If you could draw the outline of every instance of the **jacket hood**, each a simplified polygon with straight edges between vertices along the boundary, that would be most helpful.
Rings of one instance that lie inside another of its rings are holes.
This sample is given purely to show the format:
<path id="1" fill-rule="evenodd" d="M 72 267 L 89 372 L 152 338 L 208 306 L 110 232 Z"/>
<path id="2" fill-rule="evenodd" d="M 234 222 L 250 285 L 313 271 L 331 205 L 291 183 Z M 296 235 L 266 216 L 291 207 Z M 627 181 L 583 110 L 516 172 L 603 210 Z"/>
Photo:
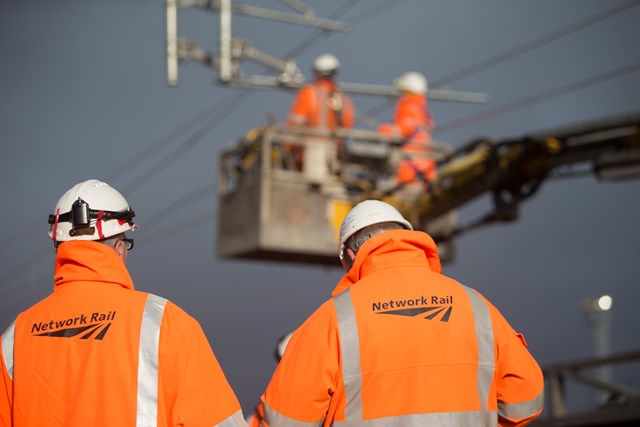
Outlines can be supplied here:
<path id="1" fill-rule="evenodd" d="M 125 265 L 113 249 L 104 244 L 92 241 L 71 240 L 59 245 L 55 262 L 54 285 L 54 291 L 60 286 L 66 283 L 78 281 L 101 282 L 114 283 L 128 289 L 134 289 L 133 282 Z"/>
<path id="2" fill-rule="evenodd" d="M 369 273 L 379 269 L 392 266 L 415 265 L 424 264 L 435 273 L 443 273 L 435 242 L 427 233 L 419 231 L 403 230 L 393 230 L 384 232 L 367 240 L 359 250 L 353 265 L 349 271 L 342 278 L 332 293 L 335 296 L 347 289 Z"/>

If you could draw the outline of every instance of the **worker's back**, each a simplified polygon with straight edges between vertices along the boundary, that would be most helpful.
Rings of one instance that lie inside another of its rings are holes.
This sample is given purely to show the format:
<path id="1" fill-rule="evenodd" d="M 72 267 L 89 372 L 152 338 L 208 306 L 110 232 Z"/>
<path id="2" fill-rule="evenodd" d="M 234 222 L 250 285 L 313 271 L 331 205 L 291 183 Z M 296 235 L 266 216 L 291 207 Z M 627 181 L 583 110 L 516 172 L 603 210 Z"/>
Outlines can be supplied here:
<path id="1" fill-rule="evenodd" d="M 543 379 L 538 365 L 528 352 L 523 342 L 494 307 L 474 290 L 442 275 L 435 244 L 428 234 L 406 230 L 392 230 L 370 237 L 359 250 L 355 261 L 333 292 L 334 297 L 323 305 L 297 329 L 263 397 L 267 422 L 273 427 L 287 424 L 288 419 L 327 425 L 360 426 L 394 425 L 411 426 L 497 426 L 499 416 L 509 419 L 510 425 L 524 425 L 541 412 L 543 393 Z"/>
<path id="2" fill-rule="evenodd" d="M 475 425 L 479 419 L 474 416 L 481 408 L 480 401 L 485 401 L 484 410 L 497 411 L 495 392 L 489 397 L 489 390 L 493 374 L 493 344 L 490 336 L 478 341 L 474 314 L 480 314 L 481 329 L 491 328 L 487 308 L 473 291 L 439 274 L 426 269 L 424 265 L 415 264 L 382 269 L 366 276 L 349 290 L 357 321 L 358 341 L 363 344 L 360 353 L 361 376 L 345 380 L 347 391 L 351 381 L 362 381 L 362 414 L 367 419 L 420 413 L 424 420 L 430 419 L 429 414 L 469 412 L 468 425 Z M 343 352 L 344 359 L 356 358 L 356 354 Z M 479 366 L 479 360 L 484 360 L 489 366 Z M 492 425 L 496 425 L 497 419 L 494 411 Z M 352 362 L 343 359 L 345 367 Z M 335 304 L 341 304 L 339 295 Z M 485 402 L 494 402 L 489 408 Z"/>
<path id="3" fill-rule="evenodd" d="M 4 398 L 0 399 L 0 425 L 21 426 L 132 426 L 215 425 L 239 411 L 239 405 L 223 375 L 198 323 L 180 308 L 163 298 L 135 290 L 126 268 L 111 247 L 96 242 L 70 241 L 59 246 L 56 262 L 56 278 L 53 294 L 19 315 L 14 324 L 2 335 L 2 371 L 0 397 L 7 392 L 9 406 Z"/>
<path id="4" fill-rule="evenodd" d="M 362 264 L 353 267 L 360 274 L 356 283 L 334 298 L 341 337 L 342 359 L 346 401 L 346 419 L 361 409 L 361 419 L 376 419 L 400 416 L 404 425 L 455 425 L 496 426 L 498 421 L 498 401 L 515 402 L 536 398 L 541 393 L 542 379 L 539 368 L 517 335 L 494 307 L 475 291 L 443 275 L 428 262 L 427 256 L 436 256 L 433 243 L 426 234 L 407 231 L 393 231 L 374 237 L 364 250 L 369 252 Z M 525 372 L 524 378 L 540 378 L 537 382 L 517 386 L 503 378 L 512 372 Z M 355 315 L 355 335 L 349 326 L 350 311 Z"/>
<path id="5" fill-rule="evenodd" d="M 132 425 L 130 420 L 135 420 L 138 377 L 138 352 L 142 320 L 147 294 L 124 289 L 115 284 L 75 283 L 64 287 L 18 317 L 15 327 L 14 366 L 14 409 L 15 425 L 65 425 L 70 426 L 93 425 Z"/>

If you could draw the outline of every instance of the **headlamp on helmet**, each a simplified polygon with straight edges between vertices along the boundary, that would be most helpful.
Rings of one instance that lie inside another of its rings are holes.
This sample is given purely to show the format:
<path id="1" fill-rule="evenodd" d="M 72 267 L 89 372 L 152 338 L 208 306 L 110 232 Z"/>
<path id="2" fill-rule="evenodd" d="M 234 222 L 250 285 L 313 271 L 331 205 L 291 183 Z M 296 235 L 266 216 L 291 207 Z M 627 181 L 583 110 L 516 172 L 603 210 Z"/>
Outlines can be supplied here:
<path id="1" fill-rule="evenodd" d="M 74 202 L 70 211 L 62 214 L 49 215 L 48 224 L 56 226 L 61 222 L 71 222 L 71 227 L 68 233 L 72 237 L 84 235 L 93 235 L 96 230 L 95 223 L 99 220 L 103 221 L 114 220 L 124 221 L 133 227 L 133 217 L 135 217 L 134 211 L 130 209 L 118 212 L 90 209 L 89 205 L 79 196 L 75 203 Z"/>
<path id="2" fill-rule="evenodd" d="M 100 240 L 133 230 L 138 227 L 132 222 L 135 214 L 123 196 L 116 190 L 107 184 L 98 180 L 92 179 L 77 184 L 67 191 L 58 201 L 55 208 L 55 214 L 49 216 L 49 236 L 56 242 L 62 242 L 70 240 Z"/>

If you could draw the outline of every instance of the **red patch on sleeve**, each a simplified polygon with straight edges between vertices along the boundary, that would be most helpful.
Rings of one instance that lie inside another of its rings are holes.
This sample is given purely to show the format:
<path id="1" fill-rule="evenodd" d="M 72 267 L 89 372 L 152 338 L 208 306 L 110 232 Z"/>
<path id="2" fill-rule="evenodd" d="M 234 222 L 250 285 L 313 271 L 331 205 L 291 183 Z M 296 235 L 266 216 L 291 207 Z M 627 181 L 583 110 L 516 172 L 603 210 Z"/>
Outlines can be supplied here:
<path id="1" fill-rule="evenodd" d="M 528 345 L 523 334 L 519 333 L 516 333 L 517 336 L 525 347 L 529 346 Z"/>

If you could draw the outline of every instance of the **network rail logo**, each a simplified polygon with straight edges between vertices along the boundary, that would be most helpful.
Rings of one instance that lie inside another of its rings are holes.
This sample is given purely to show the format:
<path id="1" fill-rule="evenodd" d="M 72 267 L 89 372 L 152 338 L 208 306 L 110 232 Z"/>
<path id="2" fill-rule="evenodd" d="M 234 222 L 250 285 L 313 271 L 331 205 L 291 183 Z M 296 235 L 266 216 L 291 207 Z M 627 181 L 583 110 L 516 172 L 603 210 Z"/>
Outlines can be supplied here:
<path id="1" fill-rule="evenodd" d="M 45 322 L 40 322 L 32 324 L 32 336 L 42 336 L 64 338 L 68 338 L 79 337 L 79 339 L 88 339 L 103 340 L 112 323 L 116 315 L 116 311 L 111 311 L 107 313 L 94 312 L 89 315 L 82 314 L 78 316 L 59 320 L 52 320 Z"/>
<path id="2" fill-rule="evenodd" d="M 443 297 L 434 296 L 428 297 L 422 296 L 410 299 L 392 300 L 372 303 L 372 310 L 374 314 L 393 315 L 409 317 L 421 317 L 428 320 L 438 320 L 442 322 L 448 322 L 452 313 L 453 305 L 453 295 Z"/>

